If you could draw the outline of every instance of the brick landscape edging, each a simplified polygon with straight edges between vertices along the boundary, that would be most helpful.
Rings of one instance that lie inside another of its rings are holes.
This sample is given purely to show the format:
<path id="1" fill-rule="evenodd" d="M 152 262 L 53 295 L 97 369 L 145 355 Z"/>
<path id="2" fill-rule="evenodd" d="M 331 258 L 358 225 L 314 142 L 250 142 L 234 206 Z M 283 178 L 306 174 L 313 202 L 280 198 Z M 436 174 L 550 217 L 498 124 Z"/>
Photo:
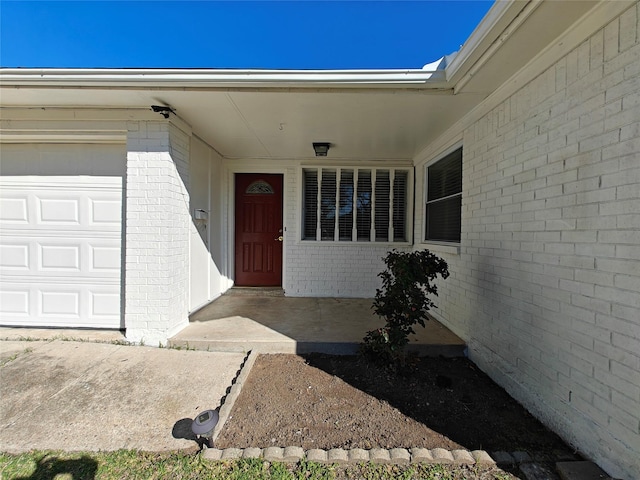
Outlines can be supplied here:
<path id="1" fill-rule="evenodd" d="M 547 463 L 551 460 L 544 454 L 538 455 L 532 455 L 524 451 L 516 451 L 512 452 L 498 451 L 490 454 L 483 450 L 448 450 L 441 448 L 429 449 L 418 447 L 406 449 L 402 448 L 394 448 L 390 449 L 374 448 L 367 450 L 358 448 L 350 449 L 333 448 L 328 450 L 322 449 L 313 449 L 305 450 L 297 445 L 288 447 L 246 448 L 228 448 L 224 449 L 206 448 L 201 452 L 202 458 L 212 461 L 225 461 L 260 458 L 269 461 L 275 461 L 285 463 L 296 463 L 305 459 L 312 462 L 338 465 L 367 463 L 404 465 L 421 463 L 432 464 L 501 466 L 517 466 L 530 463 Z M 575 455 L 565 455 L 552 460 L 555 461 L 575 461 L 580 458 Z"/>
<path id="2" fill-rule="evenodd" d="M 222 400 L 221 406 L 219 408 L 219 417 L 218 422 L 215 427 L 212 434 L 211 442 L 215 442 L 229 417 L 234 404 L 240 393 L 257 357 L 257 354 L 250 350 L 241 364 L 239 371 L 232 383 L 230 388 L 225 396 Z"/>
<path id="3" fill-rule="evenodd" d="M 297 445 L 288 447 L 246 448 L 229 448 L 225 449 L 207 448 L 202 451 L 203 458 L 211 461 L 246 459 L 251 458 L 262 458 L 268 461 L 276 461 L 286 463 L 296 463 L 304 459 L 314 462 L 334 464 L 363 463 L 370 462 L 380 464 L 390 464 L 407 465 L 411 463 L 421 463 L 463 465 L 496 465 L 497 463 L 486 451 L 480 450 L 471 451 L 465 450 L 448 450 L 440 448 L 431 449 L 419 448 L 396 448 L 390 449 L 374 448 L 369 450 L 361 449 L 346 449 L 337 448 L 328 450 L 320 449 L 305 450 Z M 514 461 L 514 456 L 506 454 Z"/>

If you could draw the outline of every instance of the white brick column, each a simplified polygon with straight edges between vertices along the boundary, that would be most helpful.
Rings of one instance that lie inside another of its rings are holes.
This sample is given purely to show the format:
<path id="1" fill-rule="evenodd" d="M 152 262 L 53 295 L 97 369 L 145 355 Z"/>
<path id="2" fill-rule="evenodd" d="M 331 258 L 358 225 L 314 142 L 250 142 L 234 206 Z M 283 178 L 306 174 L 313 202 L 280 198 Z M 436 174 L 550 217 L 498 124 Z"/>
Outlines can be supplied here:
<path id="1" fill-rule="evenodd" d="M 189 148 L 188 135 L 168 121 L 153 122 L 133 122 L 128 125 L 126 195 L 124 311 L 126 335 L 129 340 L 152 345 L 164 344 L 167 338 L 188 324 L 189 258 L 189 221 L 188 174 Z"/>

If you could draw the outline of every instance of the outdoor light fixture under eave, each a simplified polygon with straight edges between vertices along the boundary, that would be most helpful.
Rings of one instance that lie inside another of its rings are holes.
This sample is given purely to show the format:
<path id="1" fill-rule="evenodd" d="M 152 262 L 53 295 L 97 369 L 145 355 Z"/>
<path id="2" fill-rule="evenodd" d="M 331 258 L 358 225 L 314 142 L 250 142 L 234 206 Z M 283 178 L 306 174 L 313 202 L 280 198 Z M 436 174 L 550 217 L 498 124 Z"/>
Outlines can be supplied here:
<path id="1" fill-rule="evenodd" d="M 313 146 L 315 152 L 315 156 L 319 157 L 323 157 L 327 156 L 328 152 L 329 149 L 331 145 L 330 143 L 322 142 L 315 142 L 314 141 Z"/>

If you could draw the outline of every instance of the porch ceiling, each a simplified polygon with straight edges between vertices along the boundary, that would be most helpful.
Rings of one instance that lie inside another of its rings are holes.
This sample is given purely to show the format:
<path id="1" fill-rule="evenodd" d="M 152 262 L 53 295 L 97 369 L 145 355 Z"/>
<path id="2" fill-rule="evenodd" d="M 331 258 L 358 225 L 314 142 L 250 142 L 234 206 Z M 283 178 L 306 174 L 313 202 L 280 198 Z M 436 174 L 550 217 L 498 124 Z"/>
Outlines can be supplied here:
<path id="1" fill-rule="evenodd" d="M 227 158 L 298 159 L 313 157 L 312 141 L 331 142 L 330 159 L 399 159 L 410 160 L 434 138 L 483 98 L 484 94 L 469 94 L 454 96 L 449 93 L 421 93 L 413 91 L 301 91 L 222 92 L 202 92 L 196 95 L 191 92 L 167 92 L 156 97 L 164 103 L 177 106 L 179 115 L 183 116 L 201 136 Z"/>
<path id="2" fill-rule="evenodd" d="M 324 141 L 332 143 L 329 159 L 365 159 L 410 160 L 434 138 L 441 133 L 484 97 L 483 93 L 452 95 L 452 91 L 378 90 L 346 89 L 252 90 L 222 91 L 214 89 L 180 90 L 117 90 L 92 87 L 57 90 L 46 88 L 30 89 L 27 103 L 21 90 L 3 89 L 2 102 L 6 107 L 15 101 L 34 107 L 52 106 L 52 97 L 56 106 L 80 105 L 84 107 L 111 108 L 123 107 L 148 109 L 155 104 L 173 106 L 178 116 L 191 125 L 195 133 L 206 141 L 225 157 L 235 159 L 301 159 L 313 157 L 312 141 Z"/>
<path id="3" fill-rule="evenodd" d="M 54 79 L 47 80 L 48 70 L 16 69 L 0 71 L 1 101 L 3 107 L 120 108 L 138 108 L 148 110 L 151 104 L 169 105 L 201 137 L 228 159 L 313 159 L 312 141 L 331 142 L 330 159 L 371 160 L 410 160 L 546 47 L 597 3 L 589 1 L 553 2 L 514 1 L 496 3 L 447 68 L 445 80 L 441 75 L 424 82 L 411 83 L 375 81 L 370 82 L 326 81 L 321 80 L 300 82 L 298 78 L 310 72 L 272 72 L 280 81 L 251 81 L 251 75 L 260 76 L 260 72 L 237 72 L 236 77 L 246 75 L 249 81 L 202 81 L 194 70 L 166 71 L 173 80 L 148 80 L 160 71 L 84 71 L 64 70 Z"/>

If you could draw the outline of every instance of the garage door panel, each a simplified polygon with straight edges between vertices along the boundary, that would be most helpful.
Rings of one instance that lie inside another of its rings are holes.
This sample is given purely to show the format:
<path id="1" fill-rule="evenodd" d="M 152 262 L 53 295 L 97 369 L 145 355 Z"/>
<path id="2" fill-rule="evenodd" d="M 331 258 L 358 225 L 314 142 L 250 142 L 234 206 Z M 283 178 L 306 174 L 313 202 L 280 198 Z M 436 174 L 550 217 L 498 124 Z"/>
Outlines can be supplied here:
<path id="1" fill-rule="evenodd" d="M 25 176 L 0 176 L 0 325 L 118 328 L 122 328 L 121 295 L 123 192 L 123 176 Z"/>
<path id="2" fill-rule="evenodd" d="M 2 277 L 21 275 L 44 276 L 49 277 L 71 277 L 81 281 L 103 281 L 93 277 L 98 276 L 109 279 L 119 279 L 122 265 L 121 250 L 121 239 L 101 239 L 97 241 L 90 239 L 81 239 L 72 243 L 65 237 L 47 239 L 42 242 L 35 240 L 23 241 L 5 236 L 0 236 L 0 267 L 2 271 Z"/>
<path id="3" fill-rule="evenodd" d="M 29 270 L 30 264 L 29 244 L 21 243 L 10 243 L 8 242 L 5 244 L 0 243 L 0 268 L 7 271 L 25 271 Z"/>
<path id="4" fill-rule="evenodd" d="M 115 227 L 120 229 L 122 212 L 121 214 L 122 207 L 121 202 L 117 200 L 95 198 L 90 200 L 90 211 L 91 215 L 88 223 L 93 226 L 108 227 Z"/>
<path id="5" fill-rule="evenodd" d="M 25 319 L 29 317 L 30 307 L 30 293 L 29 289 L 2 289 L 0 292 L 0 300 L 2 304 L 3 320 L 5 319 L 4 315 L 8 317 L 19 319 L 23 323 Z"/>
<path id="6" fill-rule="evenodd" d="M 80 319 L 80 291 L 69 291 L 46 288 L 41 288 L 39 291 L 40 298 L 38 316 L 44 320 L 48 317 L 55 316 L 53 317 L 62 316 L 74 320 Z"/>
<path id="7" fill-rule="evenodd" d="M 24 197 L 15 197 L 11 198 L 0 198 L 0 222 L 7 224 L 28 224 L 27 211 L 27 205 L 28 199 Z"/>
<path id="8" fill-rule="evenodd" d="M 120 314 L 121 307 L 120 302 L 120 292 L 109 292 L 104 290 L 90 289 L 90 317 L 97 319 L 104 319 L 118 317 Z"/>
<path id="9" fill-rule="evenodd" d="M 89 327 L 98 328 L 119 328 L 121 315 L 121 298 L 119 285 L 93 284 L 74 284 L 62 278 L 57 278 L 57 284 L 49 279 L 47 283 L 42 284 L 26 283 L 0 284 L 0 300 L 2 304 L 2 324 L 6 325 L 31 326 Z"/>
<path id="10" fill-rule="evenodd" d="M 75 225 L 80 226 L 80 220 L 79 216 L 80 206 L 80 199 L 69 199 L 47 198 L 37 197 L 39 207 L 37 220 L 39 224 L 46 226 L 53 225 Z"/>
<path id="11" fill-rule="evenodd" d="M 50 272 L 67 271 L 80 272 L 80 245 L 46 245 L 40 244 L 39 267 L 39 271 L 43 273 Z"/>
<path id="12" fill-rule="evenodd" d="M 120 274 L 121 268 L 121 251 L 119 243 L 114 242 L 111 246 L 104 243 L 99 245 L 94 244 L 90 245 L 89 244 L 91 263 L 89 267 L 91 272 L 100 272 L 106 275 L 111 274 Z"/>

